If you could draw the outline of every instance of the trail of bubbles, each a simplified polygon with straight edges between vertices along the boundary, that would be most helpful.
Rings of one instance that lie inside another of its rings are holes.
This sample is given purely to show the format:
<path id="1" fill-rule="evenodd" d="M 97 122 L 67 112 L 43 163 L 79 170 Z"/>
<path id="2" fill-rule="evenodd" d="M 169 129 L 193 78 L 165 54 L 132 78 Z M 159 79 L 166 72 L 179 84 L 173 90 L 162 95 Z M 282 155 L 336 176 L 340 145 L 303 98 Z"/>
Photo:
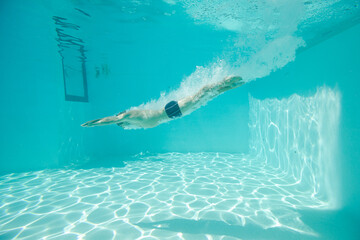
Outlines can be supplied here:
<path id="1" fill-rule="evenodd" d="M 181 83 L 179 88 L 175 90 L 171 91 L 167 93 L 163 92 L 158 99 L 154 100 L 133 108 L 144 109 L 156 109 L 163 108 L 169 101 L 174 100 L 179 100 L 187 96 L 193 95 L 196 93 L 205 85 L 221 81 L 227 76 L 231 74 L 229 67 L 224 60 L 219 60 L 206 67 L 197 66 L 195 71 L 189 76 L 184 79 Z"/>
<path id="2" fill-rule="evenodd" d="M 233 39 L 233 46 L 231 50 L 226 52 L 223 57 L 206 66 L 201 67 L 197 66 L 195 71 L 189 76 L 183 79 L 178 89 L 167 93 L 162 93 L 159 99 L 151 101 L 136 108 L 155 109 L 162 108 L 168 102 L 172 100 L 179 100 L 187 96 L 192 95 L 199 91 L 203 86 L 223 80 L 226 76 L 233 75 L 239 75 L 247 82 L 267 76 L 272 72 L 283 67 L 289 62 L 294 61 L 296 53 L 296 49 L 306 44 L 301 38 L 294 35 L 298 25 L 303 15 L 303 1 L 273 0 L 246 1 L 244 0 L 235 1 L 211 0 L 205 1 L 181 0 L 179 1 L 164 1 L 170 4 L 181 4 L 196 23 L 203 24 L 208 24 L 237 33 L 237 37 Z"/>
<path id="3" fill-rule="evenodd" d="M 255 53 L 245 63 L 240 60 L 236 63 L 235 62 L 231 72 L 234 75 L 238 75 L 242 76 L 245 81 L 250 81 L 267 76 L 271 73 L 283 67 L 290 62 L 294 61 L 296 56 L 296 50 L 300 47 L 305 46 L 305 42 L 301 38 L 288 35 L 283 37 L 276 39 L 266 44 L 262 49 Z"/>

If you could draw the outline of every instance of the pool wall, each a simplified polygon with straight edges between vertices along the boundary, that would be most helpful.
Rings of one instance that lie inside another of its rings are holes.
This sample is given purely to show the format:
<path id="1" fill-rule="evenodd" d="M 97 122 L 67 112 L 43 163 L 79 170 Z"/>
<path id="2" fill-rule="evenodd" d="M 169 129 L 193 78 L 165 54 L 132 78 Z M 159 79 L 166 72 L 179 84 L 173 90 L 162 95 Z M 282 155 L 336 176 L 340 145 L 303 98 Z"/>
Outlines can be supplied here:
<path id="1" fill-rule="evenodd" d="M 314 93 L 317 87 L 325 85 L 337 89 L 341 95 L 341 110 L 339 132 L 339 158 L 337 161 L 337 172 L 340 178 L 341 192 L 337 197 L 344 209 L 349 212 L 351 216 L 359 216 L 360 208 L 358 205 L 360 194 L 359 186 L 360 180 L 359 176 L 360 170 L 359 163 L 360 155 L 360 151 L 357 146 L 360 140 L 359 128 L 360 124 L 358 120 L 360 116 L 360 111 L 357 105 L 360 99 L 360 94 L 358 94 L 360 73 L 359 69 L 360 63 L 360 47 L 358 43 L 360 39 L 360 26 L 358 25 L 321 43 L 308 49 L 297 56 L 296 61 L 267 77 L 249 84 L 249 91 L 254 97 L 262 99 L 275 97 L 280 98 L 290 96 L 293 92 L 303 96 L 308 96 Z M 270 88 L 275 91 L 269 91 Z"/>
<path id="2" fill-rule="evenodd" d="M 258 100 L 250 96 L 250 119 L 249 123 L 250 133 L 250 154 L 254 157 L 249 161 L 260 162 L 267 168 L 277 170 L 288 183 L 311 199 L 317 200 L 312 207 L 311 203 L 303 206 L 318 208 L 329 209 L 335 209 L 339 207 L 339 181 L 337 169 L 339 157 L 338 152 L 338 136 L 340 109 L 340 95 L 338 91 L 325 87 L 320 87 L 314 96 L 304 97 L 294 94 L 288 98 L 280 99 L 272 99 Z"/>

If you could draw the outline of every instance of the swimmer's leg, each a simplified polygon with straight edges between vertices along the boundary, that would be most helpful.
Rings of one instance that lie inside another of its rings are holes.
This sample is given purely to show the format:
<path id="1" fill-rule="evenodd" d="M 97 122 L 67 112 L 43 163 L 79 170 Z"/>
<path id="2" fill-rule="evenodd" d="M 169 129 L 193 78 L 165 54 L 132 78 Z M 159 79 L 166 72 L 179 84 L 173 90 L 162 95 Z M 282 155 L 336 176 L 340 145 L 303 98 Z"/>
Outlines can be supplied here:
<path id="1" fill-rule="evenodd" d="M 128 111 L 123 111 L 119 113 L 115 116 L 119 116 L 126 113 Z"/>

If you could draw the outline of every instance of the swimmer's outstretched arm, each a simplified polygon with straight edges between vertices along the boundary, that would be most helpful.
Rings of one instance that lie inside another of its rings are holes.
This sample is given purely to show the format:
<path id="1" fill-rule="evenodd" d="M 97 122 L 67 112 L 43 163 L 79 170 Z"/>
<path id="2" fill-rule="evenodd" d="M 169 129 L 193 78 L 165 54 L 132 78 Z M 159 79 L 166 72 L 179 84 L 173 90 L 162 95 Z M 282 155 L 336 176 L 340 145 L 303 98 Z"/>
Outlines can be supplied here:
<path id="1" fill-rule="evenodd" d="M 105 125 L 116 124 L 119 126 L 123 127 L 136 126 L 142 128 L 149 128 L 157 126 L 163 120 L 167 119 L 167 115 L 163 109 L 159 110 L 149 110 L 145 109 L 143 110 L 135 109 L 131 109 L 133 110 L 125 111 L 120 113 L 115 116 L 111 116 L 98 119 L 87 122 L 80 126 L 86 127 L 101 126 Z"/>
<path id="2" fill-rule="evenodd" d="M 114 116 L 111 116 L 102 118 L 89 121 L 81 125 L 83 127 L 101 126 L 105 125 L 114 124 L 121 121 L 122 118 L 118 117 L 118 115 Z"/>

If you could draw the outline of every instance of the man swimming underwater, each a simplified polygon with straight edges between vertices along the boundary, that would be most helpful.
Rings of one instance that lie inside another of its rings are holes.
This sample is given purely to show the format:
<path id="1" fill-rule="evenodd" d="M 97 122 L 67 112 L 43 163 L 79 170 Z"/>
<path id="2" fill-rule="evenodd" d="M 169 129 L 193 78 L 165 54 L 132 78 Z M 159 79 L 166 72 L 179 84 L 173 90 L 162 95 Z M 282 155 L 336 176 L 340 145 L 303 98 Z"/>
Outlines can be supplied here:
<path id="1" fill-rule="evenodd" d="M 217 83 L 206 85 L 195 94 L 176 101 L 172 101 L 166 104 L 164 109 L 155 110 L 145 109 L 132 109 L 120 113 L 116 115 L 90 121 L 80 125 L 84 127 L 103 126 L 101 125 L 117 124 L 125 129 L 144 128 L 152 128 L 169 120 L 187 115 L 194 111 L 202 105 L 226 91 L 239 87 L 245 83 L 240 76 L 230 76 Z"/>

